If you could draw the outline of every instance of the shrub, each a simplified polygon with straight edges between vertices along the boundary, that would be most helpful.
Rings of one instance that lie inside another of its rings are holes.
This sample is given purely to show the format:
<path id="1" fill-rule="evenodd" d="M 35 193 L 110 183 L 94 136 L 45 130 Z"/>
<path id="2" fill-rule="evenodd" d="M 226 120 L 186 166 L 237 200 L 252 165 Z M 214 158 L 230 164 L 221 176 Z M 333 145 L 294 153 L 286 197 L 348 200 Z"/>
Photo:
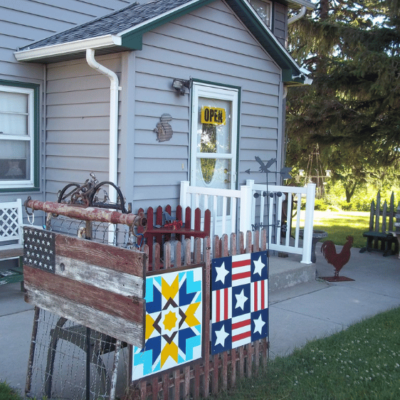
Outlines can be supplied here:
<path id="1" fill-rule="evenodd" d="M 328 208 L 328 204 L 322 199 L 315 199 L 315 205 L 314 209 L 317 210 L 322 211 L 326 211 Z"/>

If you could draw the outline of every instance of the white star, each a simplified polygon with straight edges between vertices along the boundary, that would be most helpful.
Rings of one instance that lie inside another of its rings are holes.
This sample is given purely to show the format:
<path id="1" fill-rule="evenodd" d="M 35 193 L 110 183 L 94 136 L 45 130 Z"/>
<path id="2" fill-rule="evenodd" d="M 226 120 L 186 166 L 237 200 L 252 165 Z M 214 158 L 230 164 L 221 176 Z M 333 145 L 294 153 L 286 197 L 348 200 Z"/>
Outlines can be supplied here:
<path id="1" fill-rule="evenodd" d="M 261 255 L 257 261 L 254 261 L 255 271 L 254 269 L 254 274 L 256 274 L 258 273 L 261 278 L 262 270 L 265 266 L 265 265 L 261 260 Z"/>
<path id="2" fill-rule="evenodd" d="M 221 330 L 215 332 L 217 338 L 215 344 L 216 347 L 219 343 L 220 344 L 224 347 L 225 345 L 225 341 L 226 339 L 229 335 L 229 333 L 226 333 L 225 330 L 225 326 L 222 326 Z"/>
<path id="3" fill-rule="evenodd" d="M 243 311 L 244 310 L 244 306 L 245 302 L 249 299 L 244 295 L 244 289 L 242 289 L 241 293 L 235 295 L 237 301 L 235 309 L 240 307 Z"/>
<path id="4" fill-rule="evenodd" d="M 220 267 L 216 267 L 217 275 L 215 282 L 220 281 L 224 284 L 225 284 L 225 278 L 229 273 L 228 269 L 227 271 L 224 263 L 224 261 Z"/>
<path id="5" fill-rule="evenodd" d="M 254 331 L 253 333 L 259 332 L 258 333 L 262 334 L 262 327 L 267 323 L 263 321 L 262 318 L 261 314 L 260 314 L 258 319 L 256 319 L 254 320 L 255 326 Z"/>

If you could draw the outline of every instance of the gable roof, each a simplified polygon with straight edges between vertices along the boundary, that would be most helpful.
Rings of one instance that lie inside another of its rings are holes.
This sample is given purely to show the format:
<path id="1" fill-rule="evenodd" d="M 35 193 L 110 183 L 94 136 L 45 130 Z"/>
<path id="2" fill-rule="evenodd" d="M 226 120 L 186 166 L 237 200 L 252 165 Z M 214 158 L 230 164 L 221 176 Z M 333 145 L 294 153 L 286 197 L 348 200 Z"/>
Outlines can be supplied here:
<path id="1" fill-rule="evenodd" d="M 130 50 L 141 50 L 143 34 L 199 8 L 211 3 L 216 0 L 160 0 L 143 4 L 135 3 L 109 14 L 41 40 L 24 47 L 14 53 L 18 61 L 45 62 L 55 62 L 67 59 L 80 58 L 84 57 L 87 48 L 95 49 L 97 55 Z M 283 70 L 283 81 L 288 84 L 302 84 L 306 79 L 304 73 L 287 51 L 264 23 L 250 4 L 245 0 L 225 0 L 227 3 L 264 48 Z"/>

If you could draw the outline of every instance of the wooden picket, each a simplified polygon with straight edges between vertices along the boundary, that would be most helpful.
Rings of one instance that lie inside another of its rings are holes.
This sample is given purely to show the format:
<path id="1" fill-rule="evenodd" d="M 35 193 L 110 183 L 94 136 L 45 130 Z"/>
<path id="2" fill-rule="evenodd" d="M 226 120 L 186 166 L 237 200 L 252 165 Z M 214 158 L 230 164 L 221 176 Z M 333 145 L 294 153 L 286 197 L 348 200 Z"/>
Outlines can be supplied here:
<path id="1" fill-rule="evenodd" d="M 144 378 L 138 382 L 133 382 L 124 400 L 138 399 L 142 400 L 163 398 L 165 400 L 170 399 L 178 400 L 191 398 L 196 399 L 205 398 L 234 387 L 238 379 L 251 376 L 266 368 L 268 359 L 268 338 L 263 339 L 219 354 L 211 355 L 210 348 L 210 330 L 205 328 L 203 337 L 204 355 L 202 362 L 195 362 L 184 365 L 179 369 L 165 372 L 161 376 Z M 172 268 L 204 262 L 205 266 L 205 291 L 204 296 L 205 308 L 204 321 L 211 321 L 210 297 L 211 279 L 211 259 L 232 255 L 256 252 L 267 248 L 267 239 L 266 230 L 254 232 L 254 238 L 250 230 L 246 234 L 240 233 L 238 240 L 234 232 L 230 236 L 214 237 L 213 257 L 211 255 L 211 241 L 208 236 L 204 239 L 196 238 L 193 253 L 192 252 L 190 238 L 183 241 L 184 251 L 183 264 L 181 258 L 181 242 L 177 243 L 175 258 L 173 265 L 170 260 L 172 251 L 170 241 L 164 244 L 164 253 L 163 265 L 160 261 L 160 243 L 154 243 L 153 248 L 152 266 L 146 265 L 147 270 L 156 270 Z M 146 244 L 143 249 L 145 253 L 149 254 L 149 248 Z"/>

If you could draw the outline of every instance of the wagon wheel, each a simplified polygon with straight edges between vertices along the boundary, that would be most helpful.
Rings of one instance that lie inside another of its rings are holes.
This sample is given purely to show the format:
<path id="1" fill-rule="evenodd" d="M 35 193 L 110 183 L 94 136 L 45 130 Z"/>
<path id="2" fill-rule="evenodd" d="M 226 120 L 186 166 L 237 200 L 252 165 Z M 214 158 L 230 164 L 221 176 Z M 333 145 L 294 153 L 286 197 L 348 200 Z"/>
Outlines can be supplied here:
<path id="1" fill-rule="evenodd" d="M 125 207 L 125 200 L 119 187 L 113 183 L 108 181 L 104 181 L 96 185 L 89 199 L 89 205 L 93 207 L 97 207 L 101 208 L 121 210 L 122 213 L 127 214 L 128 212 Z M 100 194 L 100 190 L 101 190 L 103 186 L 109 186 L 112 191 L 111 187 L 116 190 L 117 194 L 117 199 L 116 203 L 110 202 L 109 197 L 106 190 L 104 188 L 105 194 L 103 200 L 99 199 Z"/>

